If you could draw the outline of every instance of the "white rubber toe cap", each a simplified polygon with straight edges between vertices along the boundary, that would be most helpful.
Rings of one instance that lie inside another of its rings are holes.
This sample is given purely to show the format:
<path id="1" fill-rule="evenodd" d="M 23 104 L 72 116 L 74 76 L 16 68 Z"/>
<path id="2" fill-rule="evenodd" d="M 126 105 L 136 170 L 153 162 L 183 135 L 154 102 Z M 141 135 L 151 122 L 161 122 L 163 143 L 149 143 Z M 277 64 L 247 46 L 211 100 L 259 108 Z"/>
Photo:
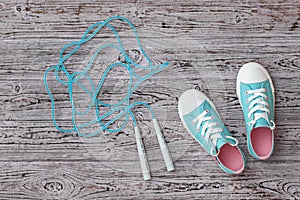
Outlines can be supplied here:
<path id="1" fill-rule="evenodd" d="M 186 91 L 180 96 L 178 106 L 179 115 L 182 116 L 187 114 L 191 112 L 204 102 L 208 98 L 203 93 L 199 91 L 194 89 L 191 89 Z"/>
<path id="2" fill-rule="evenodd" d="M 240 82 L 248 84 L 262 82 L 267 80 L 268 78 L 268 74 L 265 73 L 265 70 L 263 66 L 259 64 L 254 62 L 251 62 L 244 65 L 243 65 L 238 74 L 238 78 Z"/>
<path id="3" fill-rule="evenodd" d="M 240 84 L 241 82 L 247 84 L 263 82 L 264 81 L 269 80 L 270 82 L 273 93 L 273 99 L 274 97 L 274 87 L 270 76 L 268 72 L 263 66 L 259 64 L 254 62 L 250 62 L 243 65 L 239 71 L 237 78 L 236 91 L 240 102 Z"/>

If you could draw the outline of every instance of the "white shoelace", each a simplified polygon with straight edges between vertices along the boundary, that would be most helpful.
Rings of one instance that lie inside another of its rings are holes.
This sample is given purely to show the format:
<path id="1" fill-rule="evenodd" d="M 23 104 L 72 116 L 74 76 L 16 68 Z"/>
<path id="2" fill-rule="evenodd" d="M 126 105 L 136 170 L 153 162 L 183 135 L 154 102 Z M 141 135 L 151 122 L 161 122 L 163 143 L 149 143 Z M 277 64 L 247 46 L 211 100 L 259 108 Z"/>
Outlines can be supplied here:
<path id="1" fill-rule="evenodd" d="M 258 89 L 245 91 L 246 95 L 252 94 L 254 94 L 247 98 L 246 102 L 249 103 L 248 108 L 249 114 L 248 112 L 248 116 L 249 120 L 254 114 L 254 119 L 249 122 L 248 123 L 249 126 L 254 126 L 258 120 L 262 118 L 266 120 L 270 125 L 271 130 L 273 130 L 275 129 L 275 125 L 274 121 L 270 120 L 269 119 L 268 114 L 270 114 L 270 111 L 268 102 L 266 101 L 268 98 L 266 94 L 263 93 L 267 92 L 267 89 L 266 88 L 262 88 Z M 262 111 L 261 113 L 257 113 L 257 111 Z"/>
<path id="2" fill-rule="evenodd" d="M 213 145 L 211 149 L 210 150 L 210 154 L 215 157 L 218 156 L 219 152 L 216 148 L 217 142 L 218 139 L 222 139 L 223 141 L 227 142 L 226 139 L 224 139 L 220 133 L 222 133 L 223 129 L 219 127 L 218 123 L 212 120 L 214 119 L 213 116 L 205 116 L 210 112 L 207 110 L 205 110 L 195 118 L 194 118 L 192 122 L 194 125 L 197 121 L 196 127 L 196 131 L 199 132 L 200 130 L 200 126 L 201 126 L 203 122 L 204 124 L 200 133 L 202 137 L 204 137 L 205 142 L 208 143 L 209 141 L 210 140 Z M 225 136 L 226 138 L 231 139 L 235 141 L 235 144 L 232 144 L 229 142 L 230 145 L 234 146 L 238 145 L 238 141 L 234 138 L 230 136 L 226 135 Z M 213 153 L 214 151 L 215 149 L 217 153 L 215 154 Z"/>

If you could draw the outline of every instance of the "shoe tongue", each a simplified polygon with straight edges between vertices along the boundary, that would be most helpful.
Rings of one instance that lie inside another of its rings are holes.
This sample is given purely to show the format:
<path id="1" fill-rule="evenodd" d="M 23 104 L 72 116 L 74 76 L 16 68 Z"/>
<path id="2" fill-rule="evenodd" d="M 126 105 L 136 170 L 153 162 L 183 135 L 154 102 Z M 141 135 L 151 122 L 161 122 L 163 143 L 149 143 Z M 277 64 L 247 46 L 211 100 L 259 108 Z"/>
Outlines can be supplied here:
<path id="1" fill-rule="evenodd" d="M 264 118 L 259 118 L 256 122 L 254 126 L 254 128 L 263 127 L 270 127 L 269 122 Z"/>
<path id="2" fill-rule="evenodd" d="M 269 127 L 269 123 L 263 118 L 261 118 L 257 120 L 255 125 L 254 128 L 263 127 Z"/>
<path id="3" fill-rule="evenodd" d="M 227 142 L 224 141 L 224 139 L 219 138 L 217 141 L 216 147 L 219 151 L 220 149 L 223 145 L 227 143 Z"/>

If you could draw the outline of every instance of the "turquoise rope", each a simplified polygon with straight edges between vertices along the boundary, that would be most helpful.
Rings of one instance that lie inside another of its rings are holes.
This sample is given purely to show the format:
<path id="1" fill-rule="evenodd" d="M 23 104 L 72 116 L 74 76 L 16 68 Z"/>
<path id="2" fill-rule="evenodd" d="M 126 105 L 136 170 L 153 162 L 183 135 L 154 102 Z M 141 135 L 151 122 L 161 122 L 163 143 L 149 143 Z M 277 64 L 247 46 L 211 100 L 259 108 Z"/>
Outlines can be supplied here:
<path id="1" fill-rule="evenodd" d="M 87 29 L 80 40 L 69 43 L 62 48 L 59 53 L 59 61 L 57 65 L 49 67 L 45 72 L 44 77 L 44 84 L 51 101 L 52 113 L 52 119 L 55 126 L 59 131 L 66 133 L 74 132 L 83 137 L 89 137 L 94 136 L 104 131 L 112 133 L 121 131 L 128 123 L 130 118 L 131 118 L 135 127 L 137 123 L 135 116 L 132 111 L 133 108 L 137 106 L 144 106 L 150 111 L 152 119 L 156 117 L 150 105 L 144 102 L 138 102 L 130 103 L 130 98 L 134 91 L 147 79 L 166 68 L 170 64 L 166 62 L 162 64 L 154 65 L 142 47 L 136 30 L 133 24 L 126 18 L 119 16 L 114 16 L 104 21 L 96 23 L 87 28 Z M 98 48 L 92 56 L 89 62 L 82 71 L 77 71 L 71 74 L 67 70 L 64 65 L 64 62 L 70 58 L 81 46 L 83 44 L 89 41 L 105 27 L 108 27 L 117 39 L 118 46 L 111 44 L 105 44 Z M 99 93 L 108 74 L 114 67 L 124 67 L 129 75 L 129 82 L 126 95 L 122 100 L 115 104 L 111 104 L 105 103 L 97 99 Z M 73 128 L 67 129 L 60 127 L 55 117 L 55 101 L 48 85 L 47 77 L 50 72 L 53 72 L 57 82 L 69 87 L 68 88 L 70 104 L 72 109 L 72 122 Z M 135 36 L 139 50 L 146 59 L 149 65 L 147 66 L 143 66 L 136 63 L 127 55 L 117 31 L 109 22 L 114 21 L 115 20 L 120 20 L 128 24 Z M 94 85 L 88 73 L 97 56 L 105 49 L 114 49 L 120 52 L 125 59 L 126 63 L 118 62 L 113 63 L 107 67 L 97 85 Z M 80 87 L 91 99 L 90 103 L 84 111 L 80 112 L 76 109 L 74 100 L 73 99 L 73 88 L 75 85 Z M 89 121 L 89 122 L 78 125 L 76 121 L 76 116 L 82 116 L 88 114 L 94 106 L 95 110 L 96 119 Z M 121 116 L 125 116 L 125 119 L 119 128 L 114 129 L 110 129 L 109 126 L 118 120 Z M 81 129 L 97 124 L 99 127 L 97 130 L 91 133 L 81 133 Z M 149 70 L 149 73 L 141 77 L 134 72 L 134 68 Z M 90 90 L 79 82 L 83 76 L 89 81 Z M 109 108 L 110 110 L 104 114 L 100 115 L 99 111 L 100 105 Z M 116 115 L 109 121 L 104 124 L 103 120 L 112 115 Z M 64 55 L 65 50 L 73 48 L 70 52 Z M 133 84 L 133 79 L 137 79 L 137 83 Z M 60 77 L 64 75 L 64 80 Z"/>

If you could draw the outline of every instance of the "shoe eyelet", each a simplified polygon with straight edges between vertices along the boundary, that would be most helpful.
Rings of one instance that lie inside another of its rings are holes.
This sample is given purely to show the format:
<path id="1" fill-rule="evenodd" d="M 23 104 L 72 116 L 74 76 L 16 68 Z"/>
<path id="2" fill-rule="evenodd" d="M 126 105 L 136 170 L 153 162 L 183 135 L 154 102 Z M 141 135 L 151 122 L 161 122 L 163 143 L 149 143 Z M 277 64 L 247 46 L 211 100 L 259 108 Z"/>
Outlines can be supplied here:
<path id="1" fill-rule="evenodd" d="M 245 95 L 248 95 L 248 91 L 245 91 Z"/>
<path id="2" fill-rule="evenodd" d="M 206 113 L 209 113 L 209 110 L 205 110 Z"/>

